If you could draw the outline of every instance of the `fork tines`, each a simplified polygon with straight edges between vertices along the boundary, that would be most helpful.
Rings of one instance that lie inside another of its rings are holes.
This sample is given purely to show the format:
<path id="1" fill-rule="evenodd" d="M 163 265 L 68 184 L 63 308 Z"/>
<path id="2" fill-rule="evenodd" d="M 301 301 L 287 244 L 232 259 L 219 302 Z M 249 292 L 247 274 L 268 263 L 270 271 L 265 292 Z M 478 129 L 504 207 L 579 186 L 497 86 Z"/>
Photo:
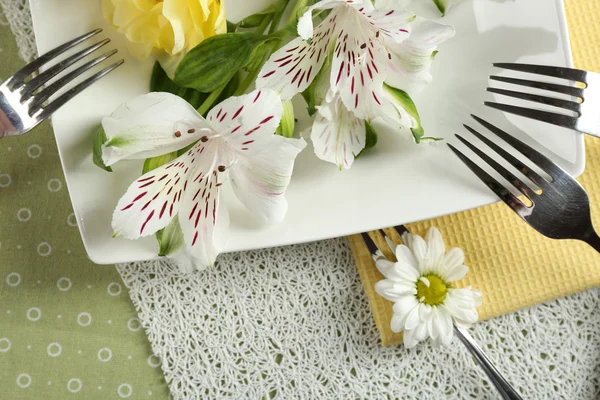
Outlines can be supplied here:
<path id="1" fill-rule="evenodd" d="M 546 156 L 512 136 L 479 117 L 471 115 L 476 121 L 510 145 L 543 170 L 554 180 L 566 174 L 560 167 L 555 164 Z M 454 153 L 489 187 L 511 208 L 523 217 L 529 214 L 530 209 L 508 189 L 476 164 L 453 145 L 448 144 Z M 538 187 L 543 190 L 547 190 L 550 186 L 548 181 L 507 151 L 465 123 L 464 127 L 503 158 Z M 524 195 L 528 197 L 534 204 L 538 195 L 532 188 L 484 152 L 460 135 L 456 134 L 456 137 Z"/>
<path id="2" fill-rule="evenodd" d="M 494 63 L 495 67 L 516 71 L 568 80 L 585 84 L 587 87 L 583 89 L 570 84 L 560 84 L 492 75 L 490 79 L 494 81 L 573 96 L 578 99 L 575 101 L 558 98 L 491 87 L 487 88 L 489 92 L 551 106 L 559 108 L 575 113 L 576 117 L 568 115 L 516 106 L 507 104 L 487 101 L 484 104 L 493 108 L 510 113 L 560 126 L 572 129 L 578 129 L 578 120 L 582 114 L 582 104 L 587 93 L 586 91 L 589 84 L 589 79 L 592 73 L 575 69 L 549 66 L 512 63 Z"/>
<path id="3" fill-rule="evenodd" d="M 85 72 L 117 53 L 116 49 L 110 50 L 102 54 L 67 73 L 46 87 L 39 90 L 53 78 L 66 71 L 74 64 L 88 56 L 109 43 L 111 39 L 103 39 L 61 60 L 36 76 L 28 79 L 41 68 L 73 48 L 102 32 L 102 29 L 95 29 L 68 42 L 46 53 L 24 67 L 12 76 L 5 84 L 8 89 L 20 95 L 20 102 L 27 105 L 29 115 L 44 119 L 76 95 L 123 63 L 123 60 L 119 60 L 97 72 L 78 84 L 44 107 L 45 103 L 62 88 Z"/>

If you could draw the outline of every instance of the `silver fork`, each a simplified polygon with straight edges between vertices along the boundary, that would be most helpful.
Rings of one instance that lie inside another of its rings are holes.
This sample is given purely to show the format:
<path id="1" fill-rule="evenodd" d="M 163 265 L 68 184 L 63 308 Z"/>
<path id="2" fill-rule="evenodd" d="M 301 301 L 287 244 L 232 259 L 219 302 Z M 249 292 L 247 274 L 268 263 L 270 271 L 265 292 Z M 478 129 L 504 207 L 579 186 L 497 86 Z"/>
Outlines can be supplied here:
<path id="1" fill-rule="evenodd" d="M 472 115 L 475 120 L 522 154 L 550 176 L 550 180 L 546 179 L 489 139 L 468 125 L 464 125 L 465 128 L 503 158 L 529 180 L 530 184 L 524 182 L 481 150 L 458 134 L 455 136 L 532 202 L 531 206 L 526 205 L 509 190 L 452 145 L 448 144 L 454 153 L 495 193 L 514 211 L 533 228 L 547 237 L 555 239 L 575 239 L 584 241 L 600 252 L 600 238 L 594 229 L 591 221 L 589 199 L 585 190 L 574 178 L 544 155 L 514 137 L 476 116 Z"/>
<path id="2" fill-rule="evenodd" d="M 458 326 L 454 323 L 454 332 L 467 349 L 476 360 L 500 394 L 503 399 L 510 400 L 522 400 L 522 398 L 518 393 L 508 382 L 493 364 L 474 339 L 470 334 L 467 329 Z M 374 260 L 384 257 L 383 252 L 375 243 L 367 233 L 362 233 L 361 235 L 366 245 Z M 393 243 L 383 230 L 379 230 L 383 236 L 392 253 L 395 254 Z M 396 226 L 394 229 L 401 237 L 407 230 L 404 226 Z"/>
<path id="3" fill-rule="evenodd" d="M 576 113 L 577 117 L 562 114 L 493 102 L 484 102 L 484 104 L 493 108 L 510 113 L 572 129 L 595 136 L 600 138 L 600 74 L 576 69 L 548 66 L 511 63 L 494 63 L 495 67 L 511 70 L 559 78 L 584 84 L 585 88 L 580 88 L 570 84 L 559 84 L 498 76 L 490 76 L 491 80 L 564 94 L 576 97 L 579 101 L 573 101 L 552 97 L 495 88 L 486 88 L 489 92 L 539 103 L 556 107 Z"/>
<path id="4" fill-rule="evenodd" d="M 0 86 L 0 137 L 24 134 L 51 115 L 63 105 L 92 84 L 122 64 L 124 60 L 120 60 L 99 71 L 71 88 L 52 101 L 48 102 L 50 98 L 74 79 L 110 57 L 116 53 L 116 49 L 107 52 L 70 71 L 46 87 L 40 90 L 42 86 L 80 60 L 107 44 L 111 40 L 105 39 L 89 46 L 62 60 L 38 75 L 26 80 L 41 67 L 81 43 L 100 33 L 103 29 L 96 29 L 51 50 L 28 64 L 12 76 Z"/>

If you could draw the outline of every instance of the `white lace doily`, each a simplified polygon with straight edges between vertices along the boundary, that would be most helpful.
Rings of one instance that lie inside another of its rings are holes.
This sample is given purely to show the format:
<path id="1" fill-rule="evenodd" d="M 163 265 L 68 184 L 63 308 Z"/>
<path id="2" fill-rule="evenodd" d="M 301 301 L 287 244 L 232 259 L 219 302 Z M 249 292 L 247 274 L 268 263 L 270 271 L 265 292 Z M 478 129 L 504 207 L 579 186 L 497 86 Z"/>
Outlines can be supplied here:
<path id="1" fill-rule="evenodd" d="M 163 360 L 162 367 L 174 399 L 216 398 L 343 399 L 357 398 L 474 399 L 500 398 L 467 352 L 456 339 L 451 347 L 438 349 L 422 345 L 408 352 L 402 347 L 381 348 L 369 307 L 346 239 L 335 239 L 309 244 L 223 255 L 214 270 L 183 276 L 175 266 L 165 262 L 137 263 L 117 266 L 135 304 L 154 351 Z M 529 399 L 597 399 L 600 395 L 600 290 L 592 290 L 478 324 L 472 330 L 473 335 L 508 379 Z M 33 42 L 30 22 L 23 0 L 0 0 L 25 57 L 31 54 Z"/>

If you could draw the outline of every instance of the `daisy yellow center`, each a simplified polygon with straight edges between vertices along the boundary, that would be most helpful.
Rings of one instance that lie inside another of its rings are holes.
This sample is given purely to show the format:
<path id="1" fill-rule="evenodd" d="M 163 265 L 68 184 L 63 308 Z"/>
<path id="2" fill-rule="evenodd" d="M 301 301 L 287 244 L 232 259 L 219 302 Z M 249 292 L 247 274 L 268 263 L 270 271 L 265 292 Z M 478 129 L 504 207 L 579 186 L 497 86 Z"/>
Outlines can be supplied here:
<path id="1" fill-rule="evenodd" d="M 416 285 L 417 289 L 417 299 L 423 299 L 423 303 L 433 306 L 441 304 L 445 299 L 447 291 L 447 287 L 444 281 L 436 275 L 428 275 L 420 278 Z"/>

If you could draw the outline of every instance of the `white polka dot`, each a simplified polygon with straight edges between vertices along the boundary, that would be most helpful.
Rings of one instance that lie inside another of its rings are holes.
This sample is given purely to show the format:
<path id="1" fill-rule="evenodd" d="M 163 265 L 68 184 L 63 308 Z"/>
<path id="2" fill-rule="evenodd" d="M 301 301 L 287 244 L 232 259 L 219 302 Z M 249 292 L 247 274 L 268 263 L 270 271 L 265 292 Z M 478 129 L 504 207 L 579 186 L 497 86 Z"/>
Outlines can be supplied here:
<path id="1" fill-rule="evenodd" d="M 0 339 L 0 352 L 4 353 L 9 351 L 12 345 L 11 341 L 7 338 L 5 337 L 1 338 Z"/>
<path id="2" fill-rule="evenodd" d="M 41 147 L 39 145 L 35 144 L 32 145 L 27 148 L 27 153 L 29 157 L 33 159 L 37 158 L 41 155 L 42 151 Z"/>
<path id="3" fill-rule="evenodd" d="M 132 393 L 132 389 L 131 385 L 127 384 L 122 384 L 118 387 L 117 392 L 120 398 L 126 398 L 130 397 Z"/>
<path id="4" fill-rule="evenodd" d="M 41 311 L 39 308 L 35 307 L 32 308 L 31 308 L 27 311 L 26 315 L 28 319 L 29 320 L 34 322 L 39 320 L 41 317 Z"/>
<path id="5" fill-rule="evenodd" d="M 39 279 L 37 282 L 38 285 L 42 283 L 41 282 Z"/>
<path id="6" fill-rule="evenodd" d="M 67 385 L 67 389 L 72 393 L 76 393 L 80 391 L 82 387 L 82 381 L 78 378 L 72 378 L 68 381 Z"/>
<path id="7" fill-rule="evenodd" d="M 29 351 L 31 349 L 31 345 L 28 345 L 27 348 Z"/>
<path id="8" fill-rule="evenodd" d="M 77 320 L 78 324 L 84 327 L 88 326 L 90 325 L 92 321 L 92 317 L 89 313 L 85 312 L 83 312 L 78 315 Z"/>
<path id="9" fill-rule="evenodd" d="M 62 318 L 62 315 L 57 315 L 57 318 L 60 319 Z"/>
<path id="10" fill-rule="evenodd" d="M 71 254 L 71 250 L 67 250 L 67 254 Z"/>
<path id="11" fill-rule="evenodd" d="M 148 391 L 148 395 L 151 396 L 152 396 L 152 391 Z"/>
<path id="12" fill-rule="evenodd" d="M 51 216 L 46 217 L 48 218 L 49 221 L 51 218 Z"/>
<path id="13" fill-rule="evenodd" d="M 47 352 L 50 357 L 57 357 L 61 354 L 62 350 L 62 348 L 60 344 L 56 342 L 53 342 L 49 344 L 47 348 Z"/>
<path id="14" fill-rule="evenodd" d="M 130 360 L 132 359 L 132 356 L 130 355 L 129 354 L 127 358 Z"/>
<path id="15" fill-rule="evenodd" d="M 7 187 L 11 185 L 12 181 L 11 176 L 7 174 L 0 174 L 0 187 Z"/>
<path id="16" fill-rule="evenodd" d="M 31 185 L 32 183 L 32 181 L 28 181 L 27 184 Z"/>
<path id="17" fill-rule="evenodd" d="M 49 382 L 47 383 L 49 386 L 53 384 L 52 383 L 51 381 L 47 381 Z"/>
<path id="18" fill-rule="evenodd" d="M 109 362 L 112 357 L 112 352 L 108 347 L 107 349 L 106 347 L 99 350 L 97 355 L 98 359 L 102 362 Z"/>
<path id="19" fill-rule="evenodd" d="M 112 320 L 108 320 L 107 322 L 108 324 L 112 324 Z"/>
<path id="20" fill-rule="evenodd" d="M 121 292 L 121 286 L 120 284 L 116 282 L 113 282 L 109 284 L 107 288 L 107 293 L 112 296 L 118 296 Z"/>
<path id="21" fill-rule="evenodd" d="M 102 386 L 98 386 L 97 388 L 98 390 L 102 390 Z"/>
<path id="22" fill-rule="evenodd" d="M 17 249 L 21 249 L 22 247 L 23 246 L 19 245 L 18 244 Z"/>
<path id="23" fill-rule="evenodd" d="M 11 314 L 11 310 L 7 310 L 7 314 Z"/>
<path id="24" fill-rule="evenodd" d="M 53 178 L 54 179 L 50 179 L 47 184 L 47 187 L 50 192 L 55 192 L 59 191 L 62 187 L 62 183 L 59 179 Z"/>
<path id="25" fill-rule="evenodd" d="M 69 278 L 65 277 L 61 277 L 57 282 L 57 286 L 60 291 L 67 291 L 71 288 L 72 284 L 71 280 Z"/>
<path id="26" fill-rule="evenodd" d="M 67 224 L 70 226 L 75 227 L 77 226 L 77 222 L 76 217 L 74 213 L 72 213 L 68 216 L 67 220 Z"/>
<path id="27" fill-rule="evenodd" d="M 78 350 L 77 353 L 78 354 L 80 355 L 82 352 L 81 350 Z"/>
<path id="28" fill-rule="evenodd" d="M 6 278 L 6 282 L 9 286 L 14 287 L 18 286 L 21 282 L 21 276 L 19 273 L 13 272 L 11 273 L 9 273 Z"/>
<path id="29" fill-rule="evenodd" d="M 45 257 L 51 254 L 52 250 L 51 246 L 46 242 L 41 242 L 37 247 L 37 253 L 41 256 Z"/>
<path id="30" fill-rule="evenodd" d="M 91 285 L 87 285 L 87 287 L 89 290 L 92 286 Z"/>
<path id="31" fill-rule="evenodd" d="M 21 208 L 17 213 L 17 219 L 22 222 L 28 222 L 31 217 L 31 210 L 27 208 Z"/>
<path id="32" fill-rule="evenodd" d="M 140 321 L 138 318 L 134 317 L 135 318 L 131 318 L 127 323 L 128 329 L 131 331 L 138 331 L 140 330 L 142 326 Z"/>
<path id="33" fill-rule="evenodd" d="M 29 374 L 23 373 L 19 375 L 18 376 L 16 380 L 17 385 L 22 388 L 26 388 L 29 387 L 32 381 L 31 377 Z"/>
<path id="34" fill-rule="evenodd" d="M 9 146 L 8 148 L 7 146 L 7 150 L 10 151 L 12 150 L 12 147 Z"/>
<path id="35" fill-rule="evenodd" d="M 160 366 L 161 363 L 160 358 L 155 355 L 150 355 L 148 358 L 147 362 L 150 367 L 155 368 L 159 366 Z"/>

